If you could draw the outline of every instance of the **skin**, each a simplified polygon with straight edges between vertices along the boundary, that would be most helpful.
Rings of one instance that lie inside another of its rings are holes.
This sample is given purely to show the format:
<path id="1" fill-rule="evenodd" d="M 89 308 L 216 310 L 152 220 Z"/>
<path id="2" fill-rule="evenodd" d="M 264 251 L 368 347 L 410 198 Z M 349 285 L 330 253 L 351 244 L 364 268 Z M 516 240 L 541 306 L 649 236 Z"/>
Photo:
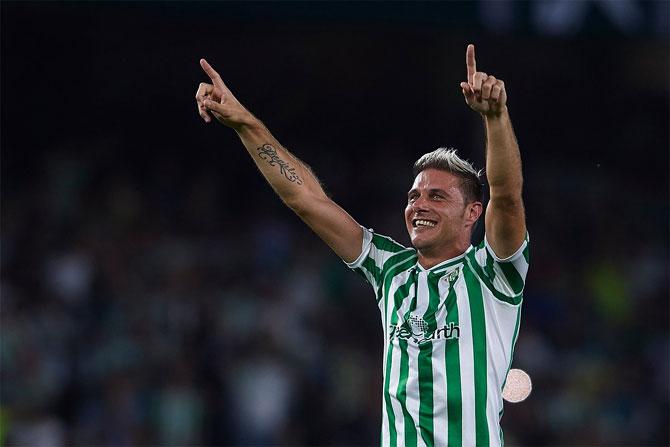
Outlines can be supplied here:
<path id="1" fill-rule="evenodd" d="M 352 262 L 360 256 L 363 236 L 362 228 L 350 215 L 327 196 L 311 169 L 280 144 L 260 121 L 241 104 L 207 61 L 201 59 L 200 64 L 212 83 L 201 83 L 195 95 L 198 113 L 206 123 L 212 122 L 212 117 L 236 132 L 261 173 L 284 202 L 346 262 Z M 495 253 L 502 259 L 514 253 L 522 244 L 526 231 L 522 196 L 521 158 L 507 108 L 507 95 L 504 82 L 477 70 L 474 45 L 468 45 L 466 52 L 467 81 L 460 84 L 467 105 L 484 118 L 487 134 L 486 168 L 491 198 L 486 211 L 486 237 Z M 432 169 L 424 171 L 416 177 L 412 190 L 417 198 L 409 200 L 405 213 L 405 220 L 410 237 L 417 251 L 419 262 L 425 269 L 461 254 L 467 249 L 473 225 L 482 212 L 482 204 L 478 202 L 465 203 L 456 177 L 449 173 Z M 433 220 L 437 223 L 435 228 L 413 228 L 412 218 L 418 216 Z M 436 197 L 434 189 L 444 192 L 444 199 Z"/>
<path id="2" fill-rule="evenodd" d="M 420 254 L 422 266 L 427 267 L 457 256 L 466 251 L 470 244 L 470 237 L 474 226 L 482 212 L 482 204 L 478 202 L 466 203 L 460 185 L 461 179 L 450 172 L 434 169 L 426 169 L 418 174 L 408 194 L 408 202 L 405 212 L 405 222 L 412 244 Z M 435 223 L 434 227 L 417 225 L 416 220 L 428 220 Z"/>

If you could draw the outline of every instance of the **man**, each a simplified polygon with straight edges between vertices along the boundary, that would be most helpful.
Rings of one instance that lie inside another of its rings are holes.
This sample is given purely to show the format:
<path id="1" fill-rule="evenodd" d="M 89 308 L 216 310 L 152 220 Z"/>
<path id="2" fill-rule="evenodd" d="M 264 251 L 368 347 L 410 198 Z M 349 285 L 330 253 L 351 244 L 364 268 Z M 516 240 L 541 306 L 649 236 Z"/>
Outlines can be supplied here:
<path id="1" fill-rule="evenodd" d="M 262 123 L 241 105 L 211 66 L 204 59 L 199 62 L 213 83 L 199 85 L 196 97 L 199 115 L 208 123 L 214 118 L 235 130 L 260 171 L 284 202 L 352 268 L 361 273 L 374 288 L 384 324 L 384 372 L 382 445 L 439 445 L 458 446 L 502 445 L 502 435 L 499 422 L 503 410 L 502 389 L 509 369 L 518 332 L 522 294 L 528 266 L 528 242 L 522 198 L 522 179 L 520 155 L 506 105 L 507 95 L 503 82 L 476 69 L 474 45 L 468 45 L 466 52 L 467 80 L 461 86 L 466 103 L 484 118 L 487 135 L 486 168 L 490 191 L 490 199 L 486 212 L 484 241 L 476 247 L 470 245 L 471 233 L 483 210 L 480 174 L 452 150 L 440 149 L 422 156 L 415 164 L 415 180 L 408 194 L 405 223 L 414 248 L 406 248 L 394 241 L 364 228 L 326 195 L 311 170 L 278 143 Z"/>

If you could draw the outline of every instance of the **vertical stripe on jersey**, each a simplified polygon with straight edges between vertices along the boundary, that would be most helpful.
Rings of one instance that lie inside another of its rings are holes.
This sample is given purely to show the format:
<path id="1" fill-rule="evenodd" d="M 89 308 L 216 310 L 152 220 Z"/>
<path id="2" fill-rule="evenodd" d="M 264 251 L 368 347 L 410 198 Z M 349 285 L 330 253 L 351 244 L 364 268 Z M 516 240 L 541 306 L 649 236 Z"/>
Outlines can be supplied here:
<path id="1" fill-rule="evenodd" d="M 427 341 L 419 346 L 418 372 L 420 405 L 419 412 L 419 423 L 421 436 L 427 447 L 434 447 L 434 440 L 433 375 L 432 365 L 433 341 Z M 440 301 L 439 288 L 439 276 L 427 274 L 428 298 L 428 304 L 426 312 L 422 315 L 428 326 L 429 330 L 437 331 L 437 324 L 435 314 Z"/>
<path id="2" fill-rule="evenodd" d="M 487 366 L 486 333 L 484 309 L 482 292 L 480 283 L 470 269 L 465 269 L 464 273 L 469 299 L 472 334 L 472 342 L 474 366 L 475 410 L 476 446 L 485 446 L 489 445 L 489 436 L 486 412 L 487 396 Z"/>
<path id="3" fill-rule="evenodd" d="M 448 447 L 457 447 L 462 445 L 462 400 L 460 366 L 459 337 L 445 340 L 445 350 L 446 378 L 447 385 Z M 455 326 L 459 326 L 459 314 L 457 302 L 457 298 L 454 287 L 450 287 L 446 301 L 447 315 L 445 323 L 448 327 L 452 322 Z"/>
<path id="4" fill-rule="evenodd" d="M 386 358 L 386 366 L 384 392 L 383 392 L 389 428 L 390 429 L 389 444 L 394 447 L 397 445 L 397 438 L 396 415 L 391 398 L 390 393 L 395 381 L 391 381 L 395 369 L 393 360 L 394 348 L 393 340 L 388 340 L 388 327 L 384 327 L 387 339 L 385 342 L 388 346 Z M 390 316 L 387 320 L 390 321 L 390 325 L 395 326 L 398 321 L 398 313 L 393 311 L 394 307 L 393 303 L 397 300 L 401 301 L 403 297 L 407 297 L 413 284 L 413 277 L 410 275 L 405 283 L 396 290 L 390 302 L 386 302 L 386 309 Z M 394 275 L 400 272 L 403 263 L 393 267 L 390 272 Z M 392 281 L 388 281 L 384 295 L 388 301 L 388 296 Z M 396 376 L 399 382 L 400 373 Z"/>
<path id="5" fill-rule="evenodd" d="M 417 438 L 416 428 L 413 420 L 407 409 L 407 405 L 406 398 L 407 390 L 406 386 L 409 373 L 409 358 L 407 350 L 408 344 L 406 340 L 399 339 L 398 343 L 400 348 L 400 352 L 401 356 L 400 361 L 400 376 L 396 396 L 401 405 L 403 414 L 404 424 L 404 446 L 416 446 Z"/>
<path id="6" fill-rule="evenodd" d="M 518 336 L 518 332 L 520 324 L 521 316 L 521 307 L 519 306 L 516 310 L 516 316 L 514 330 L 511 342 L 511 348 L 508 361 L 508 364 L 502 386 L 500 387 L 501 393 L 505 386 L 506 382 L 513 359 L 515 347 Z M 504 407 L 501 407 L 498 417 L 499 434 L 500 444 L 502 446 L 504 446 L 504 437 L 500 421 L 503 415 L 504 411 Z"/>
<path id="7" fill-rule="evenodd" d="M 396 396 L 401 405 L 403 414 L 404 424 L 404 445 L 407 447 L 417 447 L 417 435 L 415 422 L 410 412 L 407 396 L 407 386 L 410 374 L 415 368 L 410 369 L 409 365 L 410 361 L 409 351 L 410 347 L 406 340 L 399 339 L 398 344 L 400 348 L 400 376 Z M 418 280 L 416 270 L 413 270 L 410 277 L 414 285 L 414 295 L 412 299 L 407 301 L 408 296 L 404 295 L 406 300 L 404 304 L 409 301 L 409 307 L 400 305 L 399 301 L 396 298 L 396 308 L 403 317 L 403 324 L 408 321 L 411 314 L 416 308 L 418 299 Z M 415 391 L 409 395 L 413 396 L 417 393 Z"/>

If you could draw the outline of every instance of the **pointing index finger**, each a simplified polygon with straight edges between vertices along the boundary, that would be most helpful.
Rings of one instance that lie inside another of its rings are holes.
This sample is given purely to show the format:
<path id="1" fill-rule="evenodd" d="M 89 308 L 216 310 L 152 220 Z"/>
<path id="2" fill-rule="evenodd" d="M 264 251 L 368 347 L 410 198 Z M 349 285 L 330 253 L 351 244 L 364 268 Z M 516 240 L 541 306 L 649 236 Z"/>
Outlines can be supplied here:
<path id="1" fill-rule="evenodd" d="M 475 48 L 473 44 L 468 44 L 466 51 L 466 62 L 468 83 L 472 85 L 474 81 L 474 75 L 476 71 Z"/>
<path id="2" fill-rule="evenodd" d="M 210 78 L 215 86 L 222 89 L 226 87 L 222 80 L 220 76 L 211 66 L 205 59 L 200 59 L 200 64 L 203 69 Z"/>

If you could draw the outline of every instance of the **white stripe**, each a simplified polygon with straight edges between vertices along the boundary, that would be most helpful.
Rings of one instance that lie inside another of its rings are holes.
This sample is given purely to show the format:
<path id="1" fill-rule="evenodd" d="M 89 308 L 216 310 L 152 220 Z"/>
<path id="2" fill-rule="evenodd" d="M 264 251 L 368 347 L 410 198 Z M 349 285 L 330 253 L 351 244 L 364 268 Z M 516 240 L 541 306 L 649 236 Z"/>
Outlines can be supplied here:
<path id="1" fill-rule="evenodd" d="M 520 308 L 502 305 L 488 290 L 483 289 L 483 301 L 486 325 L 486 335 L 488 362 L 487 387 L 487 417 L 489 437 L 492 446 L 500 445 L 499 420 L 499 415 L 503 405 L 501 390 L 510 361 L 512 347 L 511 343 L 513 338 L 517 314 Z"/>
<path id="2" fill-rule="evenodd" d="M 446 363 L 445 352 L 447 341 L 443 339 L 433 341 L 432 363 L 433 377 L 433 408 L 434 446 L 446 446 L 448 439 L 448 423 L 447 390 Z M 446 323 L 447 315 L 446 305 L 439 307 L 436 317 L 437 328 L 445 327 Z M 438 289 L 440 296 L 440 306 L 447 296 L 449 289 L 449 282 L 445 279 L 439 281 Z"/>
<path id="3" fill-rule="evenodd" d="M 458 312 L 460 333 L 459 346 L 459 351 L 461 382 L 462 412 L 462 446 L 476 445 L 475 404 L 474 359 L 471 318 L 468 293 L 465 280 L 462 275 L 456 282 L 454 286 L 457 294 Z"/>
<path id="4" fill-rule="evenodd" d="M 397 338 L 392 341 L 394 347 L 392 356 L 391 373 L 389 384 L 389 391 L 391 404 L 395 419 L 395 426 L 398 438 L 398 445 L 402 445 L 404 442 L 404 420 L 402 410 L 397 398 L 397 392 L 399 380 L 400 360 L 400 348 L 398 347 Z"/>
<path id="5" fill-rule="evenodd" d="M 529 266 L 529 264 L 522 255 L 520 258 L 513 262 L 513 264 L 516 269 L 524 282 L 526 278 Z"/>
<path id="6" fill-rule="evenodd" d="M 393 278 L 391 284 L 387 298 L 388 302 L 386 312 L 386 319 L 387 323 L 384 329 L 385 341 L 386 348 L 384 354 L 385 362 L 391 342 L 393 345 L 393 351 L 391 361 L 390 377 L 388 390 L 390 397 L 391 405 L 395 420 L 395 428 L 397 433 L 398 445 L 404 444 L 404 419 L 402 409 L 397 399 L 397 392 L 399 380 L 400 364 L 400 349 L 398 345 L 398 338 L 390 341 L 388 331 L 391 324 L 394 311 L 394 306 L 393 297 L 398 288 L 405 283 L 407 277 L 406 272 L 401 272 Z M 390 438 L 390 430 L 385 433 Z M 384 365 L 384 372 L 388 367 Z M 385 408 L 386 402 L 382 401 Z M 387 427 L 388 430 L 388 421 L 386 421 Z"/>
<path id="7" fill-rule="evenodd" d="M 493 268 L 495 275 L 492 282 L 495 289 L 503 294 L 514 298 L 517 294 L 512 288 L 507 278 L 504 274 L 500 266 L 501 265 L 494 261 Z M 485 289 L 485 287 L 482 288 Z"/>
<path id="8" fill-rule="evenodd" d="M 420 406 L 419 393 L 418 370 L 418 359 L 419 347 L 411 340 L 407 340 L 408 362 L 408 377 L 406 389 L 406 407 L 415 427 L 418 447 L 425 446 L 422 439 L 419 427 L 419 410 Z"/>
<path id="9" fill-rule="evenodd" d="M 485 267 L 486 263 L 486 258 L 488 254 L 488 253 L 485 248 L 485 247 L 475 251 L 475 259 L 477 262 L 481 267 Z"/>
<path id="10" fill-rule="evenodd" d="M 411 349 L 413 345 L 410 339 L 407 341 L 408 365 L 408 379 L 406 383 L 406 400 L 405 407 L 411 417 L 414 417 L 411 399 L 411 395 L 418 395 L 418 388 L 414 389 L 411 385 L 412 380 L 416 381 L 417 377 L 416 358 L 412 363 L 412 358 L 414 354 Z M 400 402 L 396 401 L 398 409 L 395 413 L 396 415 L 396 425 L 398 432 L 398 445 L 404 445 L 406 427 L 404 421 L 404 416 Z M 402 323 L 402 318 L 408 313 L 412 299 L 414 295 L 416 286 L 412 284 L 409 289 L 408 294 L 403 301 L 398 312 L 400 318 L 398 324 Z M 401 359 L 400 347 L 397 348 L 398 353 L 396 361 L 399 375 Z M 393 394 L 397 399 L 399 376 L 394 388 L 392 388 Z M 406 281 L 408 275 L 402 275 Z M 398 338 L 393 342 L 398 343 Z M 416 420 L 413 424 L 416 425 Z"/>
<path id="11" fill-rule="evenodd" d="M 408 377 L 406 393 L 406 406 L 408 411 L 414 422 L 416 428 L 417 442 L 417 447 L 421 447 L 425 445 L 419 427 L 420 404 L 419 381 L 419 368 L 418 359 L 420 348 L 412 340 L 408 340 Z M 429 302 L 428 272 L 419 272 L 417 276 L 418 289 L 417 292 L 417 307 L 411 314 L 422 318 L 428 308 Z M 411 302 L 411 299 L 406 300 Z"/>

